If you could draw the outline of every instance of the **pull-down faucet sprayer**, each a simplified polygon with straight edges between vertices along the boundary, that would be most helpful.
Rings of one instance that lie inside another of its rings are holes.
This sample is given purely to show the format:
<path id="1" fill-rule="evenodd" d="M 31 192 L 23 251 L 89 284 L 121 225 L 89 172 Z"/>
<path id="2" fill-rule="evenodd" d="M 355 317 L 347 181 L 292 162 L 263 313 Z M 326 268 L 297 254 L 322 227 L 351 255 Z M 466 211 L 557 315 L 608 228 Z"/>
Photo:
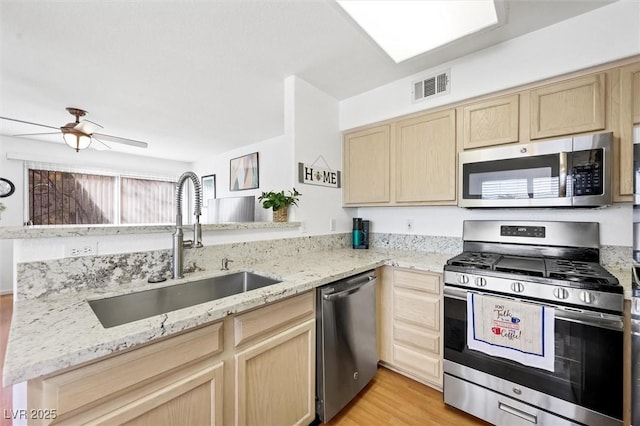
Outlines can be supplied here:
<path id="1" fill-rule="evenodd" d="M 188 170 L 179 177 L 176 187 L 176 206 L 177 210 L 176 219 L 176 228 L 173 237 L 173 279 L 183 278 L 183 248 L 197 248 L 202 247 L 201 239 L 201 227 L 199 221 L 202 205 L 202 188 L 199 180 L 196 174 Z M 184 240 L 182 228 L 182 193 L 184 184 L 189 178 L 193 183 L 195 195 L 194 220 L 194 226 L 193 231 L 194 235 L 193 240 Z"/>

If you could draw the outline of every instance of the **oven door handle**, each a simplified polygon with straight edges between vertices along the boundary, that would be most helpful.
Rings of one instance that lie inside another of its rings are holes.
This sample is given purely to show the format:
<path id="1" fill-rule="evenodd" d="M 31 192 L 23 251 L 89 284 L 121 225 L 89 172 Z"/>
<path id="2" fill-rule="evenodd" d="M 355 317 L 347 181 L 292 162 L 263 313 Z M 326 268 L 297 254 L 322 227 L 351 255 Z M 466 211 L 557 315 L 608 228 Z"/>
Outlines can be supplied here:
<path id="1" fill-rule="evenodd" d="M 554 315 L 557 320 L 562 320 L 595 327 L 616 330 L 624 330 L 623 316 L 583 310 L 542 303 L 537 303 L 554 309 Z M 474 291 L 465 290 L 444 286 L 444 297 L 467 301 L 467 293 L 471 293 L 505 298 L 511 300 L 531 303 L 532 301 L 501 295 L 490 294 Z"/>

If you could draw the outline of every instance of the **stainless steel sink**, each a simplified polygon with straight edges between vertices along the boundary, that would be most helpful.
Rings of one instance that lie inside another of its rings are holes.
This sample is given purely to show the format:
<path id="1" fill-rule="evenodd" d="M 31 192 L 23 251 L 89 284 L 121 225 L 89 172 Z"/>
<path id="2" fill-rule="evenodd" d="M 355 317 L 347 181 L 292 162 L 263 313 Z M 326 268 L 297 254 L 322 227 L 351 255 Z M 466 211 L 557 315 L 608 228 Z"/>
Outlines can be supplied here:
<path id="1" fill-rule="evenodd" d="M 281 282 L 274 279 L 249 272 L 239 272 L 231 274 L 204 279 L 186 283 L 101 299 L 93 300 L 88 302 L 104 328 L 108 328 L 157 315 L 260 288 L 272 285 Z"/>

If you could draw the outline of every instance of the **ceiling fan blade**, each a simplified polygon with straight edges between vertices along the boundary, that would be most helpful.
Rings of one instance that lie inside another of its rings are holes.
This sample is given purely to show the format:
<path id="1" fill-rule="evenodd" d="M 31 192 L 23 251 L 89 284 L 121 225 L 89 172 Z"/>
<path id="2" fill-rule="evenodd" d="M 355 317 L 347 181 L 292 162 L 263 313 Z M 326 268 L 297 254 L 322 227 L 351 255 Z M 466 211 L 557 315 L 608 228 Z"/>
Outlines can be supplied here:
<path id="1" fill-rule="evenodd" d="M 16 122 L 33 125 L 50 128 L 53 129 L 59 129 L 59 127 L 52 126 L 36 123 L 22 120 L 5 117 L 0 116 L 0 119 L 2 119 Z"/>
<path id="2" fill-rule="evenodd" d="M 50 132 L 40 133 L 22 134 L 17 134 L 11 135 L 17 137 L 31 136 L 48 135 L 61 134 L 63 133 L 59 131 L 57 132 Z"/>
<path id="3" fill-rule="evenodd" d="M 94 137 L 98 137 L 101 139 L 112 142 L 117 143 L 138 147 L 143 148 L 147 148 L 148 144 L 145 142 L 129 139 L 114 136 L 103 134 L 97 133 L 93 133 L 92 136 Z"/>
<path id="4" fill-rule="evenodd" d="M 92 139 L 98 142 L 103 146 L 101 146 L 98 148 L 99 145 L 94 145 L 94 149 L 101 150 L 105 149 L 103 148 L 110 149 L 112 148 L 99 139 L 92 135 Z"/>
<path id="5" fill-rule="evenodd" d="M 86 119 L 84 119 L 73 128 L 81 132 L 89 135 L 96 131 L 97 130 L 102 128 L 104 127 L 96 123 Z"/>

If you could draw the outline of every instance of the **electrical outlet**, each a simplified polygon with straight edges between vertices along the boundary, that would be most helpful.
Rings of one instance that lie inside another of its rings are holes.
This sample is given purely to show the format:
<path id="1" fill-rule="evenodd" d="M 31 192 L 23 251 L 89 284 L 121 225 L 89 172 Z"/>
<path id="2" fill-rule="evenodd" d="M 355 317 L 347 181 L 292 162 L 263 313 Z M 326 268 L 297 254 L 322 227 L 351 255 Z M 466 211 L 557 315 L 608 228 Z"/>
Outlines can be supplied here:
<path id="1" fill-rule="evenodd" d="M 74 257 L 96 255 L 97 253 L 97 242 L 73 242 L 65 245 L 65 253 L 67 257 Z"/>
<path id="2" fill-rule="evenodd" d="M 413 220 L 411 219 L 407 219 L 406 224 L 406 230 L 410 232 L 413 231 Z"/>
<path id="3" fill-rule="evenodd" d="M 335 231 L 336 227 L 336 219 L 332 218 L 330 219 L 329 230 L 331 231 Z"/>

